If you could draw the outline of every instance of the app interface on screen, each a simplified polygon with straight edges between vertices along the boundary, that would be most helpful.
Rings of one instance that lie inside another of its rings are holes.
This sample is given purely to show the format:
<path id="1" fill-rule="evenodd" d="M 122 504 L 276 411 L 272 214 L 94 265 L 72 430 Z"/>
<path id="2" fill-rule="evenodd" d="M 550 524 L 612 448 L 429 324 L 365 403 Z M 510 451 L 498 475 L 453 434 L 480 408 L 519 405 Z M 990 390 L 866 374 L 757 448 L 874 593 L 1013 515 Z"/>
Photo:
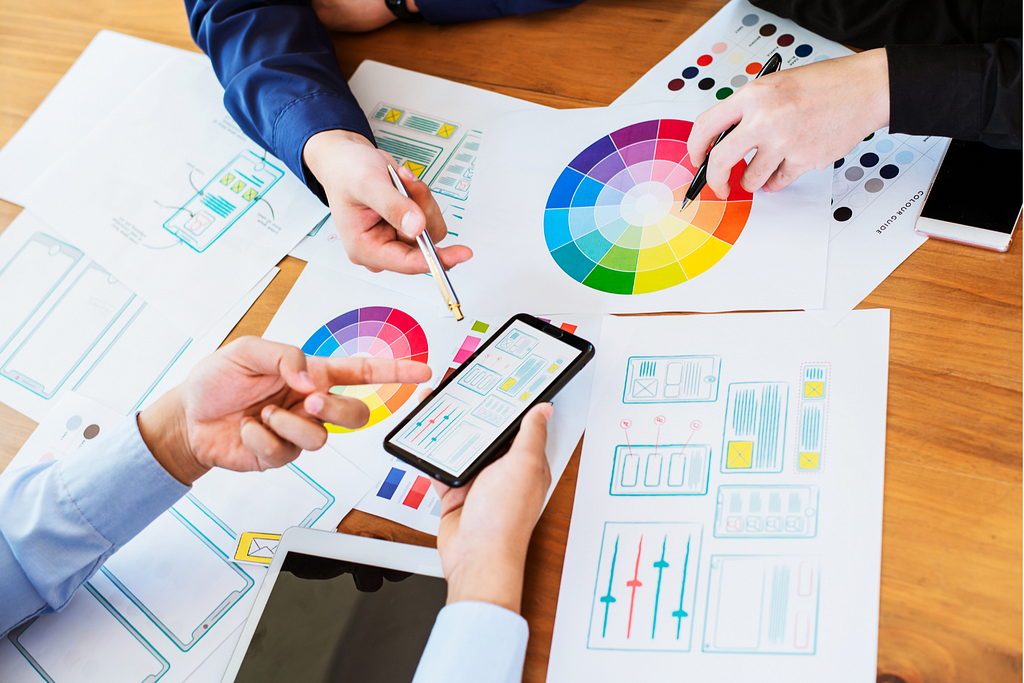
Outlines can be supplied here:
<path id="1" fill-rule="evenodd" d="M 391 441 L 420 458 L 455 476 L 460 475 L 509 424 L 526 409 L 541 391 L 548 386 L 581 354 L 579 350 L 528 325 L 514 323 L 501 333 L 439 394 L 430 401 Z"/>

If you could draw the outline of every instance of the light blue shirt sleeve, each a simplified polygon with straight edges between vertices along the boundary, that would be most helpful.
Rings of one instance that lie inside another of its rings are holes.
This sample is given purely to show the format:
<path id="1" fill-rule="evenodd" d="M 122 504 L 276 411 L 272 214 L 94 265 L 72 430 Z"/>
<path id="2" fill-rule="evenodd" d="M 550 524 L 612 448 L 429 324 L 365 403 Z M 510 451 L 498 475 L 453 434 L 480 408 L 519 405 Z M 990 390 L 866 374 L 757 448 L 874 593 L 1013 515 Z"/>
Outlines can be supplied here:
<path id="1" fill-rule="evenodd" d="M 469 601 L 459 601 L 446 606 L 439 613 L 412 683 L 516 683 L 521 681 L 529 633 L 526 620 L 514 612 L 490 603 Z"/>
<path id="2" fill-rule="evenodd" d="M 79 587 L 114 553 L 190 490 L 167 473 L 154 458 L 140 435 L 136 418 L 128 418 L 107 433 L 63 459 L 3 473 L 0 477 L 0 636 L 32 617 L 61 610 Z"/>

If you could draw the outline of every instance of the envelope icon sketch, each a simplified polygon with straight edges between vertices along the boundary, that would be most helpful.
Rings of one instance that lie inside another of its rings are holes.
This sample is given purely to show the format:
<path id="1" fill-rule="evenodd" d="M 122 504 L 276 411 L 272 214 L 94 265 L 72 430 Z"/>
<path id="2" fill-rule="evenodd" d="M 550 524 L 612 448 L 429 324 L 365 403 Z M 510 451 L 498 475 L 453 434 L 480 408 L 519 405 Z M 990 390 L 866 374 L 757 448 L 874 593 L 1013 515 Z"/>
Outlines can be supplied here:
<path id="1" fill-rule="evenodd" d="M 249 557 L 255 557 L 272 558 L 279 542 L 253 538 L 248 553 Z"/>
<path id="2" fill-rule="evenodd" d="M 733 441 L 728 443 L 726 469 L 752 468 L 752 459 L 753 441 Z"/>
<path id="3" fill-rule="evenodd" d="M 816 398 L 823 397 L 824 393 L 824 382 L 818 381 L 813 381 L 809 382 L 805 382 L 804 389 L 804 397 L 809 398 Z"/>
<path id="4" fill-rule="evenodd" d="M 804 453 L 800 453 L 799 464 L 799 469 L 818 469 L 819 465 L 819 453 L 815 452 L 808 452 Z"/>
<path id="5" fill-rule="evenodd" d="M 633 398 L 657 398 L 658 382 L 657 378 L 639 378 L 634 380 L 633 389 Z"/>
<path id="6" fill-rule="evenodd" d="M 240 535 L 238 546 L 233 559 L 237 561 L 259 563 L 269 565 L 280 542 L 280 534 L 274 534 L 250 532 L 245 532 Z"/>

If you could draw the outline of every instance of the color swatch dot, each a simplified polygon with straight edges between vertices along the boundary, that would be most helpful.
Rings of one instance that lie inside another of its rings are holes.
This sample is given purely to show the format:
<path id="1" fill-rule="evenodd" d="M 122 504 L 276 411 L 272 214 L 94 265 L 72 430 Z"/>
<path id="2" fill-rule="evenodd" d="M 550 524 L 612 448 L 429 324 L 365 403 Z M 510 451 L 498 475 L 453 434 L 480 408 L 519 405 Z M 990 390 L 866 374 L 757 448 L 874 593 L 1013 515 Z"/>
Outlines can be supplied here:
<path id="1" fill-rule="evenodd" d="M 873 153 L 869 152 L 864 154 L 860 158 L 860 163 L 865 167 L 870 168 L 875 166 L 879 161 L 879 157 Z"/>
<path id="2" fill-rule="evenodd" d="M 913 153 L 907 150 L 903 150 L 898 153 L 895 158 L 896 162 L 900 164 L 905 164 L 909 163 L 913 161 L 914 157 Z"/>
<path id="3" fill-rule="evenodd" d="M 855 166 L 847 169 L 848 170 L 844 174 L 847 180 L 853 181 L 857 181 L 861 179 L 864 175 L 864 171 L 859 167 Z"/>
<path id="4" fill-rule="evenodd" d="M 889 179 L 895 178 L 899 174 L 899 170 L 898 166 L 891 164 L 887 164 L 880 169 L 879 174 L 882 178 Z"/>
<path id="5" fill-rule="evenodd" d="M 834 162 L 834 168 L 837 169 L 841 168 L 844 164 L 845 162 L 845 158 L 841 158 Z"/>
<path id="6" fill-rule="evenodd" d="M 803 58 L 809 56 L 813 52 L 813 48 L 807 44 L 802 44 L 795 49 L 795 53 L 797 57 Z"/>
<path id="7" fill-rule="evenodd" d="M 852 217 L 852 210 L 847 207 L 840 207 L 834 211 L 833 215 L 834 219 L 840 222 L 844 222 L 848 220 Z"/>
<path id="8" fill-rule="evenodd" d="M 730 54 L 726 61 L 733 65 L 737 65 L 741 63 L 746 60 L 746 55 L 741 52 L 735 52 Z"/>
<path id="9" fill-rule="evenodd" d="M 848 200 L 852 206 L 857 207 L 861 207 L 867 204 L 868 198 L 865 194 L 861 193 L 855 193 L 848 198 Z"/>
<path id="10" fill-rule="evenodd" d="M 865 142 L 870 140 L 874 137 L 874 133 L 872 133 L 863 139 Z"/>
<path id="11" fill-rule="evenodd" d="M 668 83 L 668 89 L 674 92 L 679 90 L 684 87 L 685 83 L 682 79 L 674 79 Z"/>
<path id="12" fill-rule="evenodd" d="M 881 139 L 876 145 L 876 149 L 881 153 L 887 153 L 891 151 L 894 147 L 894 143 L 889 139 Z"/>
<path id="13" fill-rule="evenodd" d="M 748 80 L 746 76 L 740 74 L 733 77 L 730 83 L 734 88 L 738 88 L 744 85 Z"/>
<path id="14" fill-rule="evenodd" d="M 761 70 L 762 66 L 759 62 L 751 62 L 745 69 L 746 73 L 751 75 L 755 75 Z"/>
<path id="15" fill-rule="evenodd" d="M 864 188 L 867 192 L 874 193 L 878 192 L 883 189 L 884 185 L 883 181 L 877 178 L 872 178 L 865 182 Z"/>
<path id="16" fill-rule="evenodd" d="M 713 61 L 713 57 L 705 53 L 696 59 L 697 65 L 702 67 L 709 65 Z"/>
<path id="17" fill-rule="evenodd" d="M 719 43 L 714 44 L 711 49 L 712 53 L 717 54 L 721 54 L 725 52 L 728 47 L 726 43 L 722 42 L 717 42 Z"/>
<path id="18" fill-rule="evenodd" d="M 845 182 L 834 180 L 832 185 L 832 189 L 833 195 L 843 195 L 848 191 L 849 187 Z"/>
<path id="19" fill-rule="evenodd" d="M 714 87 L 715 83 L 714 79 L 710 78 L 705 78 L 698 82 L 698 87 L 702 90 L 708 90 Z"/>
<path id="20" fill-rule="evenodd" d="M 758 15 L 754 14 L 747 14 L 742 20 L 742 25 L 749 27 L 755 25 L 759 19 Z"/>
<path id="21" fill-rule="evenodd" d="M 690 66 L 683 70 L 681 75 L 685 78 L 689 79 L 696 77 L 699 72 L 698 68 L 694 66 Z"/>
<path id="22" fill-rule="evenodd" d="M 67 421 L 66 426 L 67 429 L 73 431 L 77 429 L 82 423 L 82 416 L 74 415 Z"/>
<path id="23" fill-rule="evenodd" d="M 777 40 L 777 44 L 781 47 L 787 47 L 795 41 L 794 37 L 790 34 L 782 34 Z"/>
<path id="24" fill-rule="evenodd" d="M 100 432 L 100 428 L 97 424 L 92 424 L 87 426 L 83 432 L 84 439 L 90 440 L 96 437 Z"/>
<path id="25" fill-rule="evenodd" d="M 759 30 L 760 35 L 764 37 L 768 37 L 773 35 L 776 32 L 777 28 L 774 24 L 764 24 Z"/>
<path id="26" fill-rule="evenodd" d="M 732 89 L 727 87 L 723 87 L 716 92 L 716 98 L 719 100 L 724 100 L 733 93 Z"/>

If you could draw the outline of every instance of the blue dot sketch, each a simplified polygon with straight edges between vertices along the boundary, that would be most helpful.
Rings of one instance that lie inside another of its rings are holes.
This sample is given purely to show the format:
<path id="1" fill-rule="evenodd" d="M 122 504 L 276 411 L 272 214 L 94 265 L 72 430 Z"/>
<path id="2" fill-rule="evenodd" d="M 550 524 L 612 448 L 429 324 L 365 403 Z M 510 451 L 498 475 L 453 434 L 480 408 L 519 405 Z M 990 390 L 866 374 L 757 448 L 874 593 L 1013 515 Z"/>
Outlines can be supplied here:
<path id="1" fill-rule="evenodd" d="M 702 648 L 704 652 L 763 654 L 812 655 L 816 654 L 816 636 L 819 606 L 820 562 L 817 556 L 781 555 L 713 555 L 711 559 L 706 616 Z"/>
<path id="2" fill-rule="evenodd" d="M 781 472 L 783 468 L 789 386 L 786 382 L 750 382 L 729 384 L 722 452 L 721 471 L 725 473 Z"/>
<path id="3" fill-rule="evenodd" d="M 726 485 L 719 487 L 717 495 L 714 536 L 718 538 L 813 538 L 817 535 L 819 490 L 817 486 L 801 485 L 789 486 L 785 485 L 739 486 Z"/>
<path id="4" fill-rule="evenodd" d="M 254 206 L 284 175 L 283 170 L 250 151 L 239 154 L 209 180 L 185 205 L 179 208 L 162 226 L 197 252 L 203 252 Z"/>
<path id="5" fill-rule="evenodd" d="M 588 649 L 631 651 L 688 652 L 691 647 L 694 606 L 703 525 L 696 523 L 657 522 L 624 523 L 609 522 L 605 524 L 594 592 L 588 636 Z"/>
<path id="6" fill-rule="evenodd" d="M 719 356 L 644 356 L 630 357 L 627 362 L 623 404 L 655 404 L 701 402 L 713 402 L 717 400 L 721 360 Z"/>
<path id="7" fill-rule="evenodd" d="M 711 453 L 711 446 L 694 444 L 627 445 L 615 446 L 609 493 L 614 496 L 664 496 L 703 495 L 707 493 Z"/>

